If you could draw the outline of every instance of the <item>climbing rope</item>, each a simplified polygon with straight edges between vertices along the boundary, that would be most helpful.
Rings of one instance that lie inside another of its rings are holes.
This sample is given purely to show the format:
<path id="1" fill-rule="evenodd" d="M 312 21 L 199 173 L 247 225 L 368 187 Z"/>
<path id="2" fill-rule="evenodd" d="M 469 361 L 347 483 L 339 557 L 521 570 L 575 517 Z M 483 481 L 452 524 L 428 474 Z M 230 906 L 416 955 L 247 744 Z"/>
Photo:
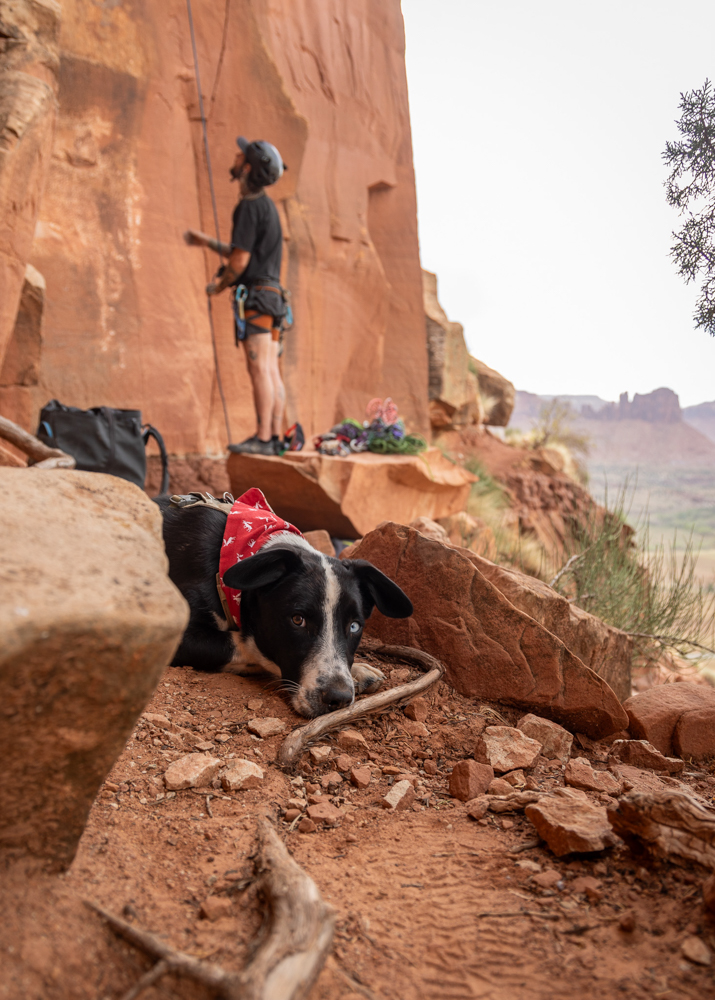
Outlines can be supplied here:
<path id="1" fill-rule="evenodd" d="M 207 121 L 204 110 L 193 18 L 192 13 L 191 0 L 187 0 L 187 9 L 200 114 L 202 126 L 203 139 L 216 237 L 220 243 L 220 233 L 207 130 Z M 214 323 L 213 319 L 211 297 L 207 295 L 207 304 L 216 379 L 223 410 L 228 442 L 231 443 L 232 438 L 227 406 L 220 375 Z"/>

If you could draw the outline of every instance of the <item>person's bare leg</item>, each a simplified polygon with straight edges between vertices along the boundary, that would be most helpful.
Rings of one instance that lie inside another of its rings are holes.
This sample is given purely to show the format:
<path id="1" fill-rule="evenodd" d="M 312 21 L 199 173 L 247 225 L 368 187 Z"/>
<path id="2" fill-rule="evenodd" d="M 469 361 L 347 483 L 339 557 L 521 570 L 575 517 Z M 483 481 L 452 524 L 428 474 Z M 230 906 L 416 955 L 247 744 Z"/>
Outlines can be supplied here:
<path id="1" fill-rule="evenodd" d="M 266 442 L 271 440 L 274 397 L 273 362 L 274 346 L 270 332 L 263 334 L 251 334 L 244 340 L 244 344 L 248 372 L 252 382 L 257 423 L 257 435 L 260 440 Z"/>
<path id="2" fill-rule="evenodd" d="M 272 377 L 274 396 L 274 401 L 272 417 L 272 434 L 282 440 L 285 427 L 284 417 L 285 411 L 285 390 L 283 381 L 281 376 L 279 362 L 279 341 L 272 341 L 273 352 L 271 373 Z"/>

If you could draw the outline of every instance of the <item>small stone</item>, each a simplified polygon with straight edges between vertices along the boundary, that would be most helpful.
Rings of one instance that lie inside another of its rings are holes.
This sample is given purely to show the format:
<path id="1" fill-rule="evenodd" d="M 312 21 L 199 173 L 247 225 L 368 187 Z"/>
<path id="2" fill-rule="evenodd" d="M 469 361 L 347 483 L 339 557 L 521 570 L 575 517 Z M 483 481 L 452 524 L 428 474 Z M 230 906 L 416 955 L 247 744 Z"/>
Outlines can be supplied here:
<path id="1" fill-rule="evenodd" d="M 409 668 L 404 667 L 392 670 L 390 677 L 393 684 L 402 684 L 411 680 L 411 672 Z"/>
<path id="2" fill-rule="evenodd" d="M 703 884 L 702 890 L 705 907 L 715 914 L 715 875 L 711 875 Z"/>
<path id="3" fill-rule="evenodd" d="M 353 844 L 358 842 L 358 838 L 355 834 L 351 833 L 348 833 L 345 838 L 347 843 Z"/>
<path id="4" fill-rule="evenodd" d="M 200 910 L 200 916 L 205 919 L 214 922 L 222 917 L 230 915 L 232 910 L 231 900 L 224 897 L 209 896 L 202 904 Z"/>
<path id="5" fill-rule="evenodd" d="M 561 873 L 553 869 L 547 869 L 532 876 L 531 883 L 543 889 L 552 889 L 561 881 L 562 877 Z"/>
<path id="6" fill-rule="evenodd" d="M 529 713 L 517 723 L 517 728 L 527 736 L 538 741 L 542 747 L 541 754 L 548 759 L 554 759 L 565 763 L 569 758 L 574 736 L 561 726 L 551 721 Z"/>
<path id="7" fill-rule="evenodd" d="M 437 765 L 434 761 L 430 760 L 425 760 L 423 766 L 424 771 L 427 775 L 432 776 L 436 775 L 437 771 Z"/>
<path id="8" fill-rule="evenodd" d="M 634 790 L 640 792 L 650 792 L 662 790 L 665 786 L 663 781 L 651 771 L 645 770 L 628 765 L 617 763 L 610 763 L 609 770 L 622 784 L 624 791 Z"/>
<path id="9" fill-rule="evenodd" d="M 356 763 L 354 759 L 349 754 L 341 754 L 336 758 L 335 764 L 338 771 L 343 772 L 349 771 Z"/>
<path id="10" fill-rule="evenodd" d="M 287 808 L 296 809 L 302 810 L 305 806 L 305 801 L 301 798 L 296 797 L 292 797 L 288 799 Z"/>
<path id="11" fill-rule="evenodd" d="M 345 729 L 340 732 L 337 739 L 338 745 L 343 749 L 349 751 L 365 752 L 367 749 L 367 744 L 365 739 L 360 732 L 354 729 Z"/>
<path id="12" fill-rule="evenodd" d="M 402 720 L 402 727 L 409 735 L 426 738 L 430 736 L 430 730 L 425 726 L 423 722 L 417 721 L 413 721 L 409 719 Z"/>
<path id="13" fill-rule="evenodd" d="M 176 790 L 208 785 L 217 775 L 222 762 L 219 758 L 210 757 L 202 753 L 192 753 L 178 759 L 169 766 L 164 775 L 164 779 L 167 789 Z"/>
<path id="14" fill-rule="evenodd" d="M 469 801 L 466 811 L 466 815 L 472 819 L 479 820 L 485 815 L 488 809 L 489 801 L 487 797 L 483 795 Z"/>
<path id="15" fill-rule="evenodd" d="M 319 791 L 315 792 L 312 792 L 308 794 L 307 800 L 310 805 L 315 805 L 320 803 L 323 799 L 322 793 Z"/>
<path id="16" fill-rule="evenodd" d="M 489 809 L 493 812 L 499 813 L 523 811 L 527 805 L 540 801 L 541 793 L 525 790 L 521 791 L 512 789 L 510 793 L 506 796 L 490 796 L 488 800 L 489 802 Z"/>
<path id="17" fill-rule="evenodd" d="M 216 743 L 224 744 L 232 738 L 230 733 L 220 733 L 215 736 Z"/>
<path id="18" fill-rule="evenodd" d="M 250 711 L 255 712 L 260 710 L 263 704 L 262 699 L 258 698 L 249 699 L 246 703 L 246 708 Z"/>
<path id="19" fill-rule="evenodd" d="M 420 779 L 418 775 L 407 772 L 399 772 L 395 777 L 395 783 L 403 780 L 409 781 L 415 788 L 418 783 Z"/>
<path id="20" fill-rule="evenodd" d="M 507 782 L 514 787 L 519 788 L 524 788 L 526 785 L 526 777 L 523 770 L 519 769 L 508 773 L 503 776 L 503 780 Z"/>
<path id="21" fill-rule="evenodd" d="M 224 789 L 228 791 L 243 790 L 258 787 L 264 778 L 264 772 L 256 763 L 243 759 L 236 759 L 231 761 L 229 766 L 221 775 L 221 783 Z"/>
<path id="22" fill-rule="evenodd" d="M 681 951 L 684 957 L 693 963 L 704 966 L 710 966 L 712 958 L 711 952 L 707 945 L 699 937 L 692 935 L 684 939 L 681 945 Z"/>
<path id="23" fill-rule="evenodd" d="M 620 930 L 628 934 L 633 933 L 636 927 L 636 918 L 634 913 L 631 909 L 621 914 L 618 922 Z"/>
<path id="24" fill-rule="evenodd" d="M 392 765 L 388 765 L 381 768 L 383 775 L 393 776 L 401 773 L 401 768 Z"/>
<path id="25" fill-rule="evenodd" d="M 537 873 L 541 871 L 542 867 L 539 863 L 529 859 L 514 862 L 517 867 L 533 873 Z"/>
<path id="26" fill-rule="evenodd" d="M 349 775 L 351 783 L 358 789 L 364 789 L 370 784 L 371 778 L 371 770 L 367 767 L 353 767 L 351 770 Z"/>
<path id="27" fill-rule="evenodd" d="M 501 828 L 505 830 L 511 829 L 515 826 L 514 820 L 507 818 L 509 817 L 504 817 L 501 821 Z"/>
<path id="28" fill-rule="evenodd" d="M 321 745 L 310 748 L 309 755 L 314 763 L 322 763 L 330 757 L 331 753 L 331 746 Z"/>
<path id="29" fill-rule="evenodd" d="M 297 827 L 298 832 L 305 834 L 314 833 L 317 829 L 317 824 L 312 820 L 308 818 L 303 818 Z"/>
<path id="30" fill-rule="evenodd" d="M 338 771 L 332 770 L 321 777 L 321 787 L 325 790 L 334 788 L 343 782 L 343 778 Z"/>
<path id="31" fill-rule="evenodd" d="M 591 876 L 579 876 L 570 883 L 570 890 L 575 893 L 585 894 L 590 901 L 594 902 L 599 901 L 602 897 L 601 886 L 601 882 L 597 879 Z"/>
<path id="32" fill-rule="evenodd" d="M 407 809 L 413 804 L 415 795 L 414 789 L 410 782 L 406 781 L 401 781 L 395 783 L 381 801 L 382 808 L 388 808 L 395 811 L 402 811 Z"/>
<path id="33" fill-rule="evenodd" d="M 164 714 L 144 713 L 143 718 L 149 723 L 161 729 L 175 733 L 179 733 L 179 727 L 172 723 Z"/>
<path id="34" fill-rule="evenodd" d="M 585 758 L 573 758 L 565 765 L 564 778 L 566 784 L 576 788 L 601 792 L 612 795 L 619 795 L 622 789 L 622 783 L 607 771 L 597 771 L 591 768 L 589 761 Z"/>
<path id="35" fill-rule="evenodd" d="M 489 795 L 510 795 L 513 791 L 513 786 L 503 778 L 495 778 L 489 785 L 487 791 Z"/>
<path id="36" fill-rule="evenodd" d="M 261 719 L 255 718 L 248 721 L 247 726 L 249 732 L 264 739 L 276 735 L 285 731 L 286 725 L 284 721 L 278 718 L 272 718 L 271 717 Z"/>
<path id="37" fill-rule="evenodd" d="M 405 707 L 404 712 L 405 716 L 411 720 L 424 723 L 427 717 L 429 710 L 429 705 L 425 698 L 417 696 Z"/>
<path id="38" fill-rule="evenodd" d="M 327 801 L 322 801 L 315 804 L 310 805 L 307 810 L 309 818 L 315 822 L 327 825 L 334 825 L 343 815 L 341 811 L 331 803 Z"/>
<path id="39" fill-rule="evenodd" d="M 537 832 L 557 857 L 574 852 L 582 853 L 600 851 L 615 844 L 618 838 L 613 834 L 604 806 L 594 806 L 583 791 L 572 788 L 556 788 L 550 795 L 541 797 L 539 802 L 527 805 L 525 809 L 526 816 L 534 826 Z"/>
<path id="40" fill-rule="evenodd" d="M 215 743 L 208 741 L 200 740 L 196 742 L 195 741 L 194 746 L 197 751 L 201 751 L 206 752 L 215 749 Z"/>
<path id="41" fill-rule="evenodd" d="M 320 791 L 320 785 L 314 782 L 308 782 L 305 787 L 308 794 L 315 793 Z"/>
<path id="42" fill-rule="evenodd" d="M 285 811 L 284 816 L 284 820 L 289 823 L 296 819 L 301 814 L 301 810 L 296 808 L 290 808 Z"/>
<path id="43" fill-rule="evenodd" d="M 481 736 L 476 739 L 475 758 L 488 764 L 498 773 L 508 772 L 520 768 L 529 768 L 533 766 L 542 750 L 541 743 L 528 737 L 518 729 L 506 726 L 487 726 Z"/>
<path id="44" fill-rule="evenodd" d="M 684 761 L 678 758 L 666 757 L 646 740 L 616 740 L 612 745 L 608 755 L 609 759 L 640 768 L 673 773 L 680 773 L 684 768 Z"/>
<path id="45" fill-rule="evenodd" d="M 494 772 L 491 766 L 472 760 L 462 760 L 455 765 L 450 775 L 449 782 L 449 794 L 454 798 L 464 801 L 468 801 L 485 793 L 494 779 Z"/>

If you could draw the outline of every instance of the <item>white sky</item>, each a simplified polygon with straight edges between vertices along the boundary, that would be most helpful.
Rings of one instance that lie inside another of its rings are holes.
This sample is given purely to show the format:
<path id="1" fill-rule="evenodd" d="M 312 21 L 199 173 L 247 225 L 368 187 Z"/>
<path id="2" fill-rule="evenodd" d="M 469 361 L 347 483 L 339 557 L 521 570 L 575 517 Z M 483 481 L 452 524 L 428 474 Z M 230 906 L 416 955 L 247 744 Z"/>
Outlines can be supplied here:
<path id="1" fill-rule="evenodd" d="M 596 394 L 614 400 L 622 391 L 645 393 L 665 384 L 678 392 L 683 406 L 714 399 L 715 340 L 692 326 L 696 287 L 683 284 L 667 254 L 679 216 L 665 202 L 662 152 L 667 139 L 676 139 L 679 95 L 715 77 L 715 4 L 710 0 L 459 0 L 402 0 L 407 37 L 407 61 L 423 267 L 438 274 L 440 301 L 451 319 L 463 322 L 470 351 L 525 390 L 540 393 Z"/>

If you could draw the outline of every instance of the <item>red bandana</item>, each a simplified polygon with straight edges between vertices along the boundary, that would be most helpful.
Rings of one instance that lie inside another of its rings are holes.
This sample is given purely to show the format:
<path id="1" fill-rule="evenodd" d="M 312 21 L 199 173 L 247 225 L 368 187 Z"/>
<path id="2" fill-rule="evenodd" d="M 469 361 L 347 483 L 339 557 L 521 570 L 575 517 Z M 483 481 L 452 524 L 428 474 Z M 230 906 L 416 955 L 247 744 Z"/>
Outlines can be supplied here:
<path id="1" fill-rule="evenodd" d="M 296 527 L 276 515 L 260 489 L 252 488 L 234 502 L 228 515 L 221 549 L 218 582 L 225 597 L 224 609 L 229 611 L 237 627 L 240 627 L 240 611 L 241 591 L 226 586 L 223 582 L 223 574 L 239 561 L 257 553 L 266 542 L 277 533 L 303 535 Z"/>

